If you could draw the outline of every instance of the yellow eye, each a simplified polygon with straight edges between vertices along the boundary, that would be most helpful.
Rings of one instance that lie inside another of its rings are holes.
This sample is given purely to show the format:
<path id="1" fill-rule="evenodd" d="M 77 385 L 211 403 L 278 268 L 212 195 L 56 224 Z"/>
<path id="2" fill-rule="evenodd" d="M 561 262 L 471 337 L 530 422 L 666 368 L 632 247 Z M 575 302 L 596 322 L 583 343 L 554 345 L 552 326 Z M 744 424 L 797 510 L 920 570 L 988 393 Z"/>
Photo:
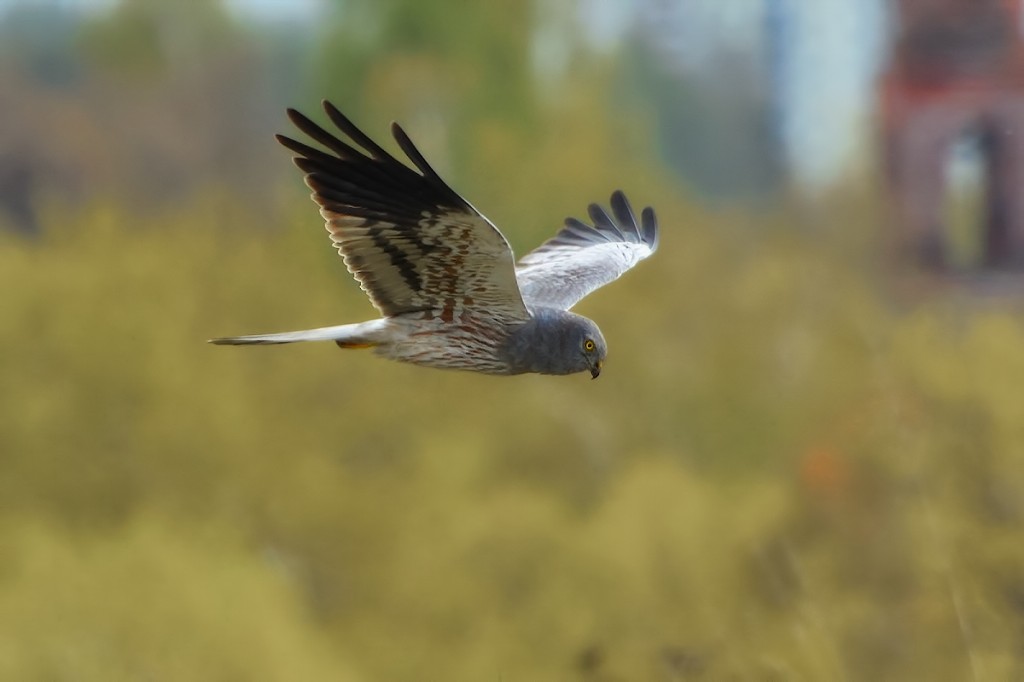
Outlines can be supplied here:
<path id="1" fill-rule="evenodd" d="M 595 349 L 595 344 L 593 340 L 587 339 L 584 343 L 584 347 L 585 351 L 589 352 L 593 352 Z"/>

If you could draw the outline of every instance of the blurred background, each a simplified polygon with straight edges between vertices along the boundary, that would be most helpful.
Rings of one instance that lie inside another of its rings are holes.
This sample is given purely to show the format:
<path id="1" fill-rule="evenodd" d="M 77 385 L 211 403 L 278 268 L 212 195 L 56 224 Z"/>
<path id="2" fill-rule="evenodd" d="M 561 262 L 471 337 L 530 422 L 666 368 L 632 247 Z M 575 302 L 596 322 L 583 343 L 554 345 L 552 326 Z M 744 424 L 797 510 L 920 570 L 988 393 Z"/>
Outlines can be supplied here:
<path id="1" fill-rule="evenodd" d="M 0 0 L 0 678 L 23 680 L 659 680 L 1024 679 L 1024 276 L 1024 12 L 1017 0 L 523 0 L 478 4 L 447 0 Z M 658 212 L 663 234 L 658 256 L 576 308 L 600 323 L 611 350 L 603 376 L 496 378 L 407 367 L 323 343 L 277 348 L 211 348 L 205 338 L 367 320 L 375 314 L 335 254 L 297 172 L 271 134 L 290 130 L 283 108 L 293 105 L 322 121 L 320 99 L 330 98 L 370 135 L 387 144 L 387 122 L 398 119 L 443 176 L 503 229 L 520 255 L 617 188 Z"/>

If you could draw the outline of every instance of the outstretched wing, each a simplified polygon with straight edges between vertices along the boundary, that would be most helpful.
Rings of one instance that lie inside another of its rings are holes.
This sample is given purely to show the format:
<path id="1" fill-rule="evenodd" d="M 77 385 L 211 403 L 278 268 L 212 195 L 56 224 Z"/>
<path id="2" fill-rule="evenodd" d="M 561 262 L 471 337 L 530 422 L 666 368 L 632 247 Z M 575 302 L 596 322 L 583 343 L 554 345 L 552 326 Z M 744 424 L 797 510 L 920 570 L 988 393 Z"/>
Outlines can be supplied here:
<path id="1" fill-rule="evenodd" d="M 639 224 L 624 194 L 616 190 L 611 196 L 612 217 L 598 204 L 590 204 L 589 212 L 593 227 L 574 218 L 566 219 L 564 227 L 552 238 L 520 260 L 516 270 L 523 299 L 529 307 L 550 307 L 567 310 L 592 291 L 613 281 L 657 249 L 658 241 L 657 220 L 651 207 L 643 208 Z"/>
<path id="2" fill-rule="evenodd" d="M 305 179 L 333 240 L 346 265 L 375 306 L 386 316 L 417 314 L 451 323 L 467 312 L 484 319 L 515 320 L 529 317 L 516 282 L 513 253 L 499 230 L 438 176 L 400 127 L 392 123 L 392 135 L 419 172 L 398 161 L 350 122 L 338 109 L 326 101 L 322 104 L 330 119 L 350 142 L 344 142 L 291 108 L 287 114 L 297 128 L 328 149 L 329 153 L 278 134 L 277 141 L 297 154 L 293 162 L 306 173 Z"/>

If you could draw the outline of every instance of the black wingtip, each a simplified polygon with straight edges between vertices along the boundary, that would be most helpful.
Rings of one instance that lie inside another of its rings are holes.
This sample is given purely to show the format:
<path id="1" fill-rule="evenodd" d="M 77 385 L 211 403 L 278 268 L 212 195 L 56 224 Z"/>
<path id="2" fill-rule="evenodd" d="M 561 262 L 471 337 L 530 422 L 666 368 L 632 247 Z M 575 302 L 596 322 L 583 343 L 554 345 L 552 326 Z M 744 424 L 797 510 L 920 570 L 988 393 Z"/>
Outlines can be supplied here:
<path id="1" fill-rule="evenodd" d="M 588 213 L 597 230 L 606 232 L 613 240 L 624 241 L 628 241 L 616 223 L 604 208 L 595 203 L 588 206 Z"/>
<path id="2" fill-rule="evenodd" d="M 297 141 L 283 134 L 275 134 L 274 139 L 281 145 L 295 153 L 302 153 L 296 149 L 296 146 L 302 144 Z"/>
<path id="3" fill-rule="evenodd" d="M 641 216 L 641 228 L 644 242 L 650 247 L 653 253 L 657 248 L 659 241 L 659 234 L 656 215 L 654 209 L 649 206 L 643 209 Z"/>
<path id="4" fill-rule="evenodd" d="M 297 161 L 300 159 L 316 157 L 317 156 L 326 157 L 326 154 L 292 138 L 282 134 L 275 134 L 275 140 L 284 147 L 294 154 L 293 161 Z"/>
<path id="5" fill-rule="evenodd" d="M 636 214 L 622 189 L 615 189 L 610 196 L 611 213 L 604 207 L 594 202 L 588 206 L 588 215 L 593 225 L 589 225 L 573 217 L 566 218 L 562 229 L 554 239 L 564 244 L 572 243 L 579 244 L 593 243 L 596 238 L 611 242 L 617 241 L 646 244 L 652 251 L 658 247 L 658 230 L 654 210 L 650 207 L 645 207 L 641 213 L 639 224 Z"/>
<path id="6" fill-rule="evenodd" d="M 286 115 L 291 122 L 298 128 L 303 129 L 304 125 L 311 122 L 306 116 L 296 109 L 290 107 L 286 109 Z"/>
<path id="7" fill-rule="evenodd" d="M 611 194 L 610 202 L 611 208 L 620 227 L 630 231 L 630 236 L 638 239 L 642 238 L 638 228 L 635 215 L 629 202 L 622 190 L 617 190 Z"/>
<path id="8" fill-rule="evenodd" d="M 322 105 L 332 123 L 347 136 L 370 154 L 374 159 L 385 161 L 397 161 L 390 154 L 360 129 L 334 105 L 329 100 L 323 100 Z"/>
<path id="9" fill-rule="evenodd" d="M 405 154 L 424 175 L 433 179 L 440 180 L 438 175 L 429 164 L 404 130 L 397 122 L 392 121 L 390 125 L 390 129 L 392 136 Z"/>
<path id="10" fill-rule="evenodd" d="M 645 244 L 651 249 L 652 253 L 657 249 L 659 241 L 659 233 L 656 216 L 653 208 L 649 206 L 644 208 L 641 213 L 639 226 L 636 220 L 636 216 L 623 190 L 617 189 L 611 194 L 610 203 L 616 219 L 621 226 L 630 228 L 633 233 Z"/>

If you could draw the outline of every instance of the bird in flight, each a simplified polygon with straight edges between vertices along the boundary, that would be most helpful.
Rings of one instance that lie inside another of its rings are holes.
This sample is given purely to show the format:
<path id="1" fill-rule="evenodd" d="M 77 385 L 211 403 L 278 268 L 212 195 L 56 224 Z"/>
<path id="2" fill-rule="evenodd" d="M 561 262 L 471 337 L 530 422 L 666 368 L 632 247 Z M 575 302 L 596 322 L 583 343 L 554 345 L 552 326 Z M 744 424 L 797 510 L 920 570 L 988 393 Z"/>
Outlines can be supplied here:
<path id="1" fill-rule="evenodd" d="M 382 316 L 370 321 L 298 331 L 211 339 L 211 343 L 223 345 L 281 344 L 303 341 L 332 341 L 342 348 L 370 348 L 386 358 L 426 366 L 502 375 L 533 373 L 560 375 L 587 371 L 597 379 L 608 349 L 596 323 L 569 310 L 584 296 L 615 279 L 657 250 L 658 230 L 653 208 L 644 208 L 638 220 L 624 194 L 615 190 L 610 199 L 611 213 L 594 203 L 589 206 L 591 225 L 570 217 L 555 236 L 516 262 L 509 244 L 499 229 L 439 177 L 399 125 L 392 123 L 391 134 L 417 170 L 403 164 L 362 132 L 330 102 L 322 104 L 330 120 L 348 138 L 345 142 L 293 109 L 286 112 L 297 128 L 329 151 L 324 151 L 279 134 L 276 140 L 296 154 L 294 162 L 303 172 L 333 242 L 349 270 Z"/>

